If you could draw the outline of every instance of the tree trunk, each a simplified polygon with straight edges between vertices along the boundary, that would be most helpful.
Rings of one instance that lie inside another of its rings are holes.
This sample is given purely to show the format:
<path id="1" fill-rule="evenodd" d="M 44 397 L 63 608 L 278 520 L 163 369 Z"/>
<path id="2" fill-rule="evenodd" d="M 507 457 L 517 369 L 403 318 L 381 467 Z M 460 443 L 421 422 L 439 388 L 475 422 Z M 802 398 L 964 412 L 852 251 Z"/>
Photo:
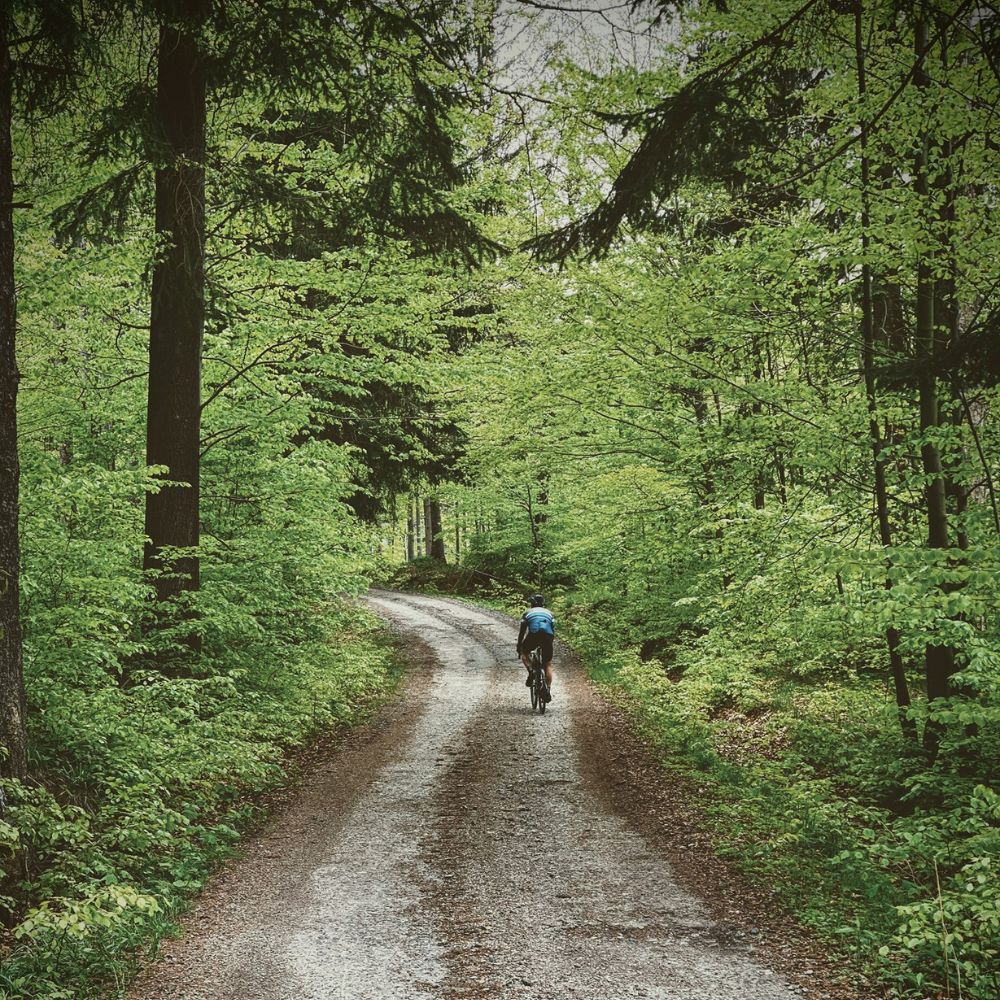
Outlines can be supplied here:
<path id="1" fill-rule="evenodd" d="M 523 507 L 526 511 L 531 534 L 532 544 L 531 567 L 530 575 L 532 584 L 538 587 L 542 585 L 544 562 L 542 547 L 543 543 L 541 529 L 545 519 L 544 515 L 540 517 L 536 509 L 530 483 L 526 488 L 526 503 Z"/>
<path id="2" fill-rule="evenodd" d="M 701 462 L 700 496 L 697 487 L 695 491 L 699 502 L 704 508 L 714 507 L 716 500 L 716 490 L 712 462 L 707 458 Z M 690 391 L 690 400 L 695 420 L 706 454 L 708 450 L 705 432 L 709 416 L 708 403 L 701 388 L 695 388 Z M 727 590 L 732 582 L 732 576 L 724 566 L 723 550 L 724 536 L 723 528 L 720 524 L 715 531 L 715 537 L 718 543 L 716 564 L 723 567 L 722 578 L 722 589 Z M 716 393 L 716 410 L 721 422 L 721 407 Z"/>
<path id="3" fill-rule="evenodd" d="M 549 479 L 549 475 L 547 471 L 541 471 L 537 476 L 538 487 L 535 499 L 535 505 L 534 520 L 540 531 L 545 526 L 548 517 L 547 510 L 549 499 L 548 487 Z"/>
<path id="4" fill-rule="evenodd" d="M 787 504 L 787 487 L 784 455 L 781 446 L 776 444 L 772 448 L 772 455 L 773 465 L 777 482 L 777 489 L 778 499 L 783 507 Z M 779 376 L 775 365 L 774 354 L 771 348 L 770 338 L 765 336 L 764 340 L 766 368 L 768 375 L 769 381 L 773 383 L 779 381 Z M 773 404 L 769 404 L 769 413 L 773 419 L 776 414 L 776 410 Z"/>
<path id="5" fill-rule="evenodd" d="M 951 165 L 956 147 L 949 137 L 942 144 L 943 167 L 937 177 L 938 215 L 942 253 L 947 259 L 947 266 L 936 280 L 933 313 L 935 328 L 935 351 L 956 348 L 961 337 L 961 320 L 958 296 L 958 266 L 955 243 L 956 201 L 955 175 Z M 946 450 L 941 459 L 946 523 L 950 527 L 955 546 L 964 552 L 970 548 L 966 522 L 968 492 L 961 479 L 964 456 L 960 444 Z M 936 683 L 949 695 L 962 693 L 954 647 L 935 647 L 933 666 L 935 672 L 941 674 Z M 955 393 L 943 408 L 939 402 L 938 422 L 943 425 L 950 424 L 960 430 L 964 423 L 964 412 L 960 404 L 960 379 Z M 949 67 L 949 24 L 945 17 L 939 13 L 941 67 L 946 75 Z M 974 773 L 974 755 L 967 745 L 961 752 L 964 759 L 961 769 L 966 775 Z M 940 735 L 931 726 L 924 743 L 934 752 Z M 940 587 L 948 594 L 962 587 L 960 583 L 945 581 Z M 965 736 L 971 740 L 979 732 L 975 723 L 965 726 Z M 963 555 L 951 561 L 953 566 L 967 564 Z M 963 620 L 964 616 L 958 613 L 953 620 Z"/>
<path id="6" fill-rule="evenodd" d="M 168 469 L 160 478 L 184 484 L 163 486 L 158 493 L 147 495 L 145 515 L 146 546 L 143 568 L 153 572 L 156 594 L 160 601 L 200 587 L 199 562 L 196 552 L 187 552 L 179 558 L 163 558 L 163 548 L 193 550 L 199 543 L 199 501 L 201 360 L 204 316 L 205 166 L 206 86 L 204 60 L 199 47 L 198 30 L 210 7 L 210 0 L 188 0 L 183 6 L 184 21 L 160 28 L 157 75 L 157 107 L 163 144 L 155 179 L 155 229 L 160 246 L 152 277 L 147 428 L 147 463 Z"/>
<path id="7" fill-rule="evenodd" d="M 406 546 L 405 556 L 408 561 L 412 562 L 415 557 L 415 524 L 413 508 L 414 507 L 412 498 L 408 497 L 407 502 Z"/>
<path id="8" fill-rule="evenodd" d="M 532 548 L 536 553 L 541 547 L 541 523 L 538 519 L 535 512 L 532 490 L 530 484 L 526 489 L 526 508 L 532 541 Z"/>
<path id="9" fill-rule="evenodd" d="M 444 562 L 446 559 L 443 533 L 442 514 L 440 503 L 437 499 L 426 500 L 427 508 L 426 520 L 428 538 L 427 553 L 430 557 Z"/>
<path id="10" fill-rule="evenodd" d="M 956 216 L 955 179 L 951 163 L 955 149 L 950 139 L 943 143 L 944 169 L 939 176 L 938 185 L 941 195 L 939 214 L 943 245 L 948 256 L 948 273 L 936 281 L 934 315 L 938 337 L 951 350 L 957 346 L 961 336 L 960 310 L 958 300 L 957 264 L 954 245 Z M 968 492 L 960 480 L 963 456 L 959 447 L 943 458 L 945 496 L 955 528 L 955 542 L 964 551 L 970 547 L 965 520 L 967 510 Z M 953 397 L 946 420 L 960 431 L 964 424 L 964 412 L 959 400 Z M 947 23 L 941 29 L 941 66 L 947 71 L 949 55 Z"/>
<path id="11" fill-rule="evenodd" d="M 920 430 L 924 437 L 939 425 L 939 405 L 934 365 L 938 350 L 934 311 L 936 288 L 932 253 L 926 251 L 917 265 L 916 328 L 917 351 L 923 362 L 919 382 Z M 925 478 L 925 501 L 928 529 L 928 547 L 932 549 L 948 548 L 948 525 L 945 484 L 939 449 L 932 440 L 925 440 L 921 448 L 922 467 Z M 954 649 L 947 644 L 928 643 L 925 650 L 925 669 L 928 702 L 951 695 L 951 678 L 955 668 Z M 920 137 L 915 174 L 915 190 L 922 206 L 930 207 L 928 175 L 928 136 L 924 134 Z M 927 47 L 927 22 L 922 10 L 917 16 L 915 31 L 915 45 L 919 66 L 913 79 L 921 90 L 929 85 L 923 56 Z M 940 741 L 940 727 L 929 720 L 924 733 L 924 747 L 932 758 L 936 755 Z"/>
<path id="12" fill-rule="evenodd" d="M 419 496 L 414 496 L 413 500 L 414 524 L 414 540 L 415 558 L 419 558 L 423 554 L 422 531 L 422 505 Z"/>
<path id="13" fill-rule="evenodd" d="M 27 773 L 26 705 L 23 672 L 19 595 L 20 556 L 18 526 L 19 502 L 19 471 L 16 404 L 19 376 L 16 361 L 16 308 L 14 266 L 12 116 L 12 72 L 9 40 L 12 24 L 8 13 L 0 12 L 0 776 L 23 779 Z"/>
<path id="14" fill-rule="evenodd" d="M 888 512 L 888 498 L 884 461 L 881 454 L 883 446 L 878 419 L 875 374 L 875 329 L 872 273 L 869 259 L 870 241 L 870 166 L 867 152 L 868 130 L 867 122 L 863 121 L 861 127 L 862 248 L 863 252 L 862 279 L 862 357 L 869 423 L 869 435 L 873 460 L 874 487 L 880 542 L 886 554 L 886 576 L 883 585 L 888 592 L 893 585 L 889 572 L 892 535 Z M 903 660 L 899 650 L 901 634 L 891 626 L 886 629 L 885 635 L 900 724 L 904 735 L 913 741 L 917 738 L 916 724 L 909 716 L 910 697 Z M 866 92 L 865 58 L 863 44 L 863 5 L 859 1 L 855 13 L 855 42 L 859 96 L 863 99 Z"/>
<path id="15" fill-rule="evenodd" d="M 753 505 L 756 510 L 761 511 L 765 509 L 766 501 L 766 471 L 765 458 L 763 454 L 756 463 L 753 480 Z M 755 336 L 752 341 L 752 348 L 754 356 L 754 365 L 753 376 L 755 388 L 761 384 L 763 379 L 763 360 L 759 344 Z M 752 420 L 756 421 L 762 413 L 763 407 L 759 399 L 755 397 L 749 406 Z M 750 432 L 752 436 L 756 427 Z"/>

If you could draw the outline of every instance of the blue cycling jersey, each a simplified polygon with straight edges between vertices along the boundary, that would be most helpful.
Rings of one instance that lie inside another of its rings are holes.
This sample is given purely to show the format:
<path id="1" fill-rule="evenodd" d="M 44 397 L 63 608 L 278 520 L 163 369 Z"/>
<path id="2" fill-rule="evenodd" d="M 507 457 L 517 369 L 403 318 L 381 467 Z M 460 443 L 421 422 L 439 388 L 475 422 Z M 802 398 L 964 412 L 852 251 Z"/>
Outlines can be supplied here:
<path id="1" fill-rule="evenodd" d="M 536 607 L 532 607 L 522 617 L 522 621 L 527 624 L 529 633 L 543 632 L 554 637 L 554 617 L 548 609 Z"/>

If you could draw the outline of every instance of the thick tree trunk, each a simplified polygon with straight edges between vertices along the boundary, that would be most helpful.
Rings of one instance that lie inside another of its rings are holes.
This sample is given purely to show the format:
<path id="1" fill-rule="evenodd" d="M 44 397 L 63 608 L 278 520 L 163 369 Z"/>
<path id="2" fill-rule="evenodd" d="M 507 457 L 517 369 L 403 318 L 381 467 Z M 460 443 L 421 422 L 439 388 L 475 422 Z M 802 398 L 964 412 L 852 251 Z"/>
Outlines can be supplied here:
<path id="1" fill-rule="evenodd" d="M 12 79 L 9 34 L 12 26 L 8 14 L 0 11 L 0 776 L 22 778 L 27 774 L 26 712 L 19 605 L 19 580 L 20 558 L 18 526 L 19 498 L 19 471 L 16 403 L 19 379 L 16 361 L 16 306 L 14 272 L 12 115 Z M 0 801 L 0 817 L 4 809 Z"/>
<path id="2" fill-rule="evenodd" d="M 892 534 L 888 511 L 888 496 L 882 451 L 883 445 L 878 418 L 875 373 L 875 320 L 872 273 L 869 258 L 870 240 L 870 167 L 867 149 L 868 125 L 863 121 L 861 134 L 862 240 L 863 259 L 862 272 L 862 357 L 869 423 L 869 435 L 873 460 L 874 487 L 880 542 L 886 554 L 887 571 L 890 565 Z M 911 700 L 900 650 L 900 634 L 894 627 L 887 627 L 885 635 L 900 724 L 904 735 L 915 741 L 917 737 L 916 723 L 908 716 Z M 863 99 L 866 91 L 865 55 L 863 45 L 863 5 L 859 1 L 855 15 L 855 42 L 859 96 Z M 884 583 L 885 589 L 891 591 L 893 584 L 888 571 Z"/>
<path id="3" fill-rule="evenodd" d="M 157 598 L 162 600 L 199 587 L 199 560 L 193 552 L 176 559 L 164 558 L 163 549 L 194 549 L 199 543 L 199 500 L 201 359 L 204 317 L 205 170 L 206 86 L 204 60 L 199 48 L 198 27 L 208 12 L 210 0 L 189 0 L 184 6 L 185 22 L 161 27 L 158 47 L 157 104 L 163 147 L 155 181 L 155 228 L 160 247 L 152 278 L 147 435 L 147 463 L 168 468 L 161 478 L 186 485 L 166 486 L 147 496 L 145 518 L 147 541 L 143 568 L 154 573 Z"/>

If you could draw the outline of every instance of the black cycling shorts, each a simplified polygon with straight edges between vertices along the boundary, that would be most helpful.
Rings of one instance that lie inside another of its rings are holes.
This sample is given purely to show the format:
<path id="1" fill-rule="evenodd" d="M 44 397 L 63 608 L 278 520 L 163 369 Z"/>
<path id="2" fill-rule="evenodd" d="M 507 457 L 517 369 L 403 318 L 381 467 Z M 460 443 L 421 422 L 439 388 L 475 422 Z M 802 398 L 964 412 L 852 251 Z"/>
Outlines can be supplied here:
<path id="1" fill-rule="evenodd" d="M 553 636 L 543 631 L 539 630 L 526 636 L 522 644 L 522 653 L 528 654 L 536 648 L 540 648 L 542 652 L 543 662 L 547 664 L 553 659 Z"/>

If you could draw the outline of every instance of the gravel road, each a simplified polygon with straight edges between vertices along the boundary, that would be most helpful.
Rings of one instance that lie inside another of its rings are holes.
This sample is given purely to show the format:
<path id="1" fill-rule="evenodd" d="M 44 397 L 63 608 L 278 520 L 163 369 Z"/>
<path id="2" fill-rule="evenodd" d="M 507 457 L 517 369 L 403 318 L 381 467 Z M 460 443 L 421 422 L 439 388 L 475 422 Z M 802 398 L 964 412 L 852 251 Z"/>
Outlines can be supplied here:
<path id="1" fill-rule="evenodd" d="M 287 809 L 248 847 L 247 856 L 209 887 L 186 923 L 187 933 L 140 979 L 131 995 L 136 1000 L 305 1000 L 417 998 L 670 998 L 674 1000 L 789 1000 L 802 994 L 711 919 L 706 905 L 676 883 L 668 863 L 600 785 L 616 781 L 588 766 L 586 747 L 595 737 L 594 695 L 578 669 L 556 659 L 553 703 L 545 716 L 532 714 L 521 668 L 513 656 L 516 626 L 508 620 L 449 600 L 376 592 L 367 601 L 403 637 L 417 666 L 414 677 L 384 716 L 311 773 Z"/>

